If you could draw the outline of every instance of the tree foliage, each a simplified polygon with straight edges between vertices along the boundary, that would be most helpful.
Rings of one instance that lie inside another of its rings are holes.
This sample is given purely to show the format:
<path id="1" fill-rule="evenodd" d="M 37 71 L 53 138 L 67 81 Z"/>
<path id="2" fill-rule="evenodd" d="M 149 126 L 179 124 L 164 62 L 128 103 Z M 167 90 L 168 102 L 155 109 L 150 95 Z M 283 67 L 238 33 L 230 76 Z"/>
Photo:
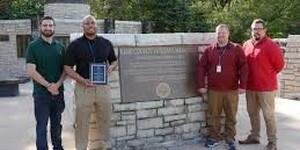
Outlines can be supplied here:
<path id="1" fill-rule="evenodd" d="M 0 3 L 0 19 L 22 19 L 35 17 L 42 16 L 43 14 L 43 1 L 35 0 L 1 0 Z"/>
<path id="2" fill-rule="evenodd" d="M 131 20 L 136 21 L 149 21 L 152 25 L 153 32 L 207 32 L 209 31 L 214 32 L 215 27 L 220 23 L 224 23 L 229 25 L 231 32 L 231 39 L 237 42 L 241 42 L 250 37 L 250 25 L 253 19 L 260 18 L 264 19 L 267 23 L 268 30 L 268 34 L 273 37 L 285 37 L 289 34 L 300 34 L 300 0 L 87 0 L 91 7 L 92 15 L 99 19 Z M 0 19 L 17 19 L 30 18 L 43 15 L 43 5 L 46 0 L 0 0 Z"/>
<path id="3" fill-rule="evenodd" d="M 210 25 L 211 29 L 220 23 L 224 23 L 229 25 L 231 30 L 231 37 L 234 41 L 241 42 L 248 38 L 250 35 L 250 26 L 253 19 L 260 18 L 267 22 L 268 34 L 273 37 L 286 37 L 290 33 L 300 33 L 300 32 L 295 30 L 299 26 L 299 22 L 300 2 L 296 0 L 232 0 L 224 8 L 215 7 L 211 4 L 208 4 L 212 1 L 206 1 L 204 5 L 202 1 L 198 1 L 197 9 L 204 12 L 206 22 Z"/>

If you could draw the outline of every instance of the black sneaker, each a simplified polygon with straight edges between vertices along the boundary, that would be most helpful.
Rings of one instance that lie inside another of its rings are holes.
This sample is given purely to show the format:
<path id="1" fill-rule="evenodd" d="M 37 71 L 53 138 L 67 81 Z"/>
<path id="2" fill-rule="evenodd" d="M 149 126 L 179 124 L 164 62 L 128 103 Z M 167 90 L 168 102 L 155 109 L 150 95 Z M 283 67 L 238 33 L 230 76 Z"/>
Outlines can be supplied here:
<path id="1" fill-rule="evenodd" d="M 219 145 L 219 142 L 217 140 L 213 139 L 207 139 L 207 141 L 205 143 L 205 147 L 210 148 L 211 148 L 215 147 Z"/>
<path id="2" fill-rule="evenodd" d="M 228 150 L 237 150 L 237 148 L 234 142 L 227 142 Z"/>

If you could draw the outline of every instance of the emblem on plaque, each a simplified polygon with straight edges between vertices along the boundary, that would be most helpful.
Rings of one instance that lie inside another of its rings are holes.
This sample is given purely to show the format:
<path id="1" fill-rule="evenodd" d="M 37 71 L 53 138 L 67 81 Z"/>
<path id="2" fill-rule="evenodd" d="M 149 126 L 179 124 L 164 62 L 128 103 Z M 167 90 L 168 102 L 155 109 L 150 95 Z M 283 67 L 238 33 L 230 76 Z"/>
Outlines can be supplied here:
<path id="1" fill-rule="evenodd" d="M 160 82 L 156 88 L 156 92 L 157 96 L 159 96 L 161 98 L 165 98 L 169 95 L 171 90 L 170 91 L 170 86 L 166 83 L 165 82 L 161 82 L 161 84 Z"/>

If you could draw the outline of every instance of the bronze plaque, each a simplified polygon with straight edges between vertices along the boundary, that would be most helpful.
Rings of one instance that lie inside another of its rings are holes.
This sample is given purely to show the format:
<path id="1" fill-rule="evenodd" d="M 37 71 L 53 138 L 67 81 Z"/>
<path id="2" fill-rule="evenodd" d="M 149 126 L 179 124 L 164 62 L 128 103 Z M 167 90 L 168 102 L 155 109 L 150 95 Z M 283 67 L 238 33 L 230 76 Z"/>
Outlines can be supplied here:
<path id="1" fill-rule="evenodd" d="M 191 97 L 197 95 L 196 88 L 197 83 L 196 78 L 196 74 L 198 59 L 199 57 L 198 50 L 202 50 L 204 46 L 170 46 L 166 47 L 121 47 L 119 50 L 119 64 L 121 83 L 121 96 L 122 102 L 130 102 L 154 100 L 165 99 L 173 99 Z"/>

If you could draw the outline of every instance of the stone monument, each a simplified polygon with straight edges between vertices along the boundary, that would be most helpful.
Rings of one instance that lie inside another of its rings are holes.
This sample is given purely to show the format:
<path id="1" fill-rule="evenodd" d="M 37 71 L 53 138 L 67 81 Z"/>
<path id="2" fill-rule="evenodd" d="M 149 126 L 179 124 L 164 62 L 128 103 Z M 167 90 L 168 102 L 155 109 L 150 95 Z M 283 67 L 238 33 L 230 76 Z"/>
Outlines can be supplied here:
<path id="1" fill-rule="evenodd" d="M 51 16 L 55 19 L 65 19 L 76 20 L 80 20 L 85 16 L 90 14 L 90 6 L 84 1 L 86 0 L 48 0 L 45 5 L 44 7 L 45 15 L 47 15 Z"/>

